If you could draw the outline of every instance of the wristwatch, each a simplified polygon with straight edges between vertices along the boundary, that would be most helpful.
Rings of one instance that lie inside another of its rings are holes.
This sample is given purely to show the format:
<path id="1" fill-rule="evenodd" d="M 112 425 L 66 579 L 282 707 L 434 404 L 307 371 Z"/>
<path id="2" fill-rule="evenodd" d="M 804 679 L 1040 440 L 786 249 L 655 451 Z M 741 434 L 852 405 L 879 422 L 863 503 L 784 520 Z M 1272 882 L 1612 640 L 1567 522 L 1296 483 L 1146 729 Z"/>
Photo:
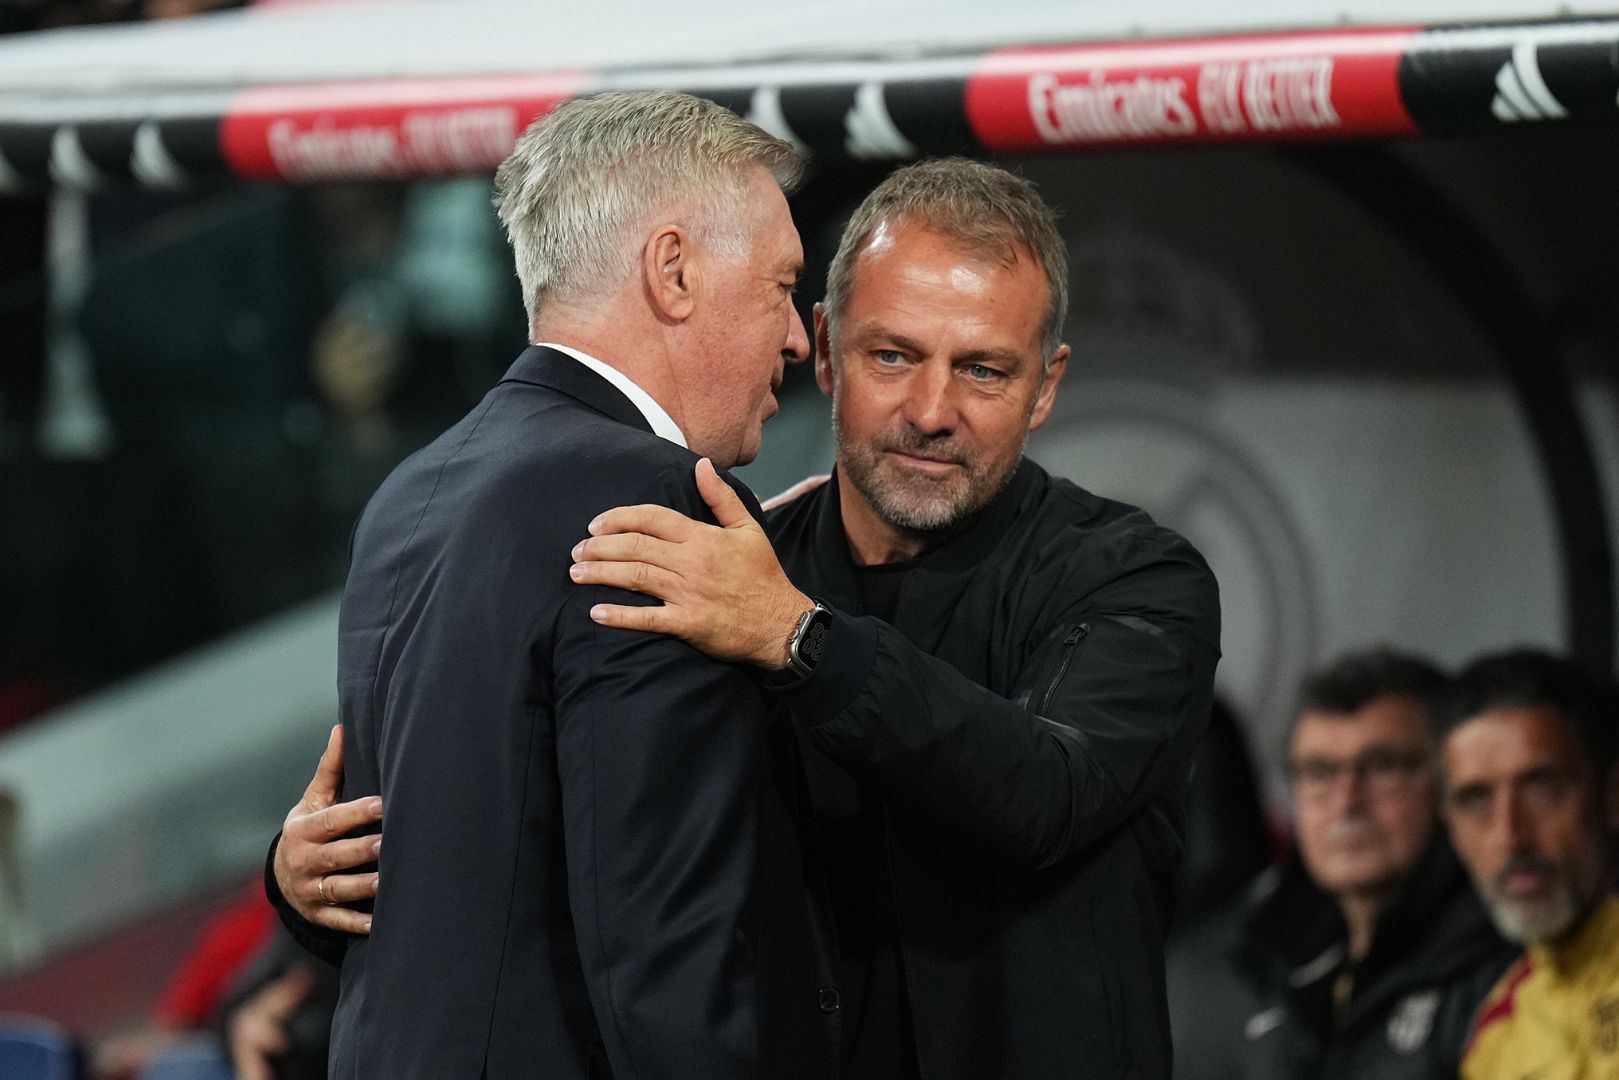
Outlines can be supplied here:
<path id="1" fill-rule="evenodd" d="M 801 677 L 810 675 L 816 666 L 824 650 L 826 637 L 832 621 L 832 612 L 818 600 L 800 616 L 788 645 L 788 668 Z"/>

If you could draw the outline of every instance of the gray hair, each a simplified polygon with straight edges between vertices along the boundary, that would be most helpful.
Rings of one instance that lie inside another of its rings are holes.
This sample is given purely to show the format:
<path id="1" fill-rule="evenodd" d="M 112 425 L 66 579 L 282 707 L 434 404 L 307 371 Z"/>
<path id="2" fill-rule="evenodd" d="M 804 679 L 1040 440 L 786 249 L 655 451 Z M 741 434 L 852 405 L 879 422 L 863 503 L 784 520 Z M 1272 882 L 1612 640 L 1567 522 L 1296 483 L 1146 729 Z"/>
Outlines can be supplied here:
<path id="1" fill-rule="evenodd" d="M 854 212 L 843 233 L 828 273 L 823 309 L 834 334 L 849 295 L 858 254 L 881 224 L 910 223 L 942 235 L 960 245 L 966 253 L 1012 265 L 1023 250 L 1038 261 L 1048 284 L 1048 304 L 1041 328 L 1042 367 L 1047 370 L 1061 342 L 1068 304 L 1068 270 L 1066 246 L 1057 227 L 1055 211 L 1042 199 L 1033 183 L 1002 168 L 963 158 L 945 158 L 920 162 L 898 169 L 877 186 Z"/>
<path id="2" fill-rule="evenodd" d="M 713 102 L 670 91 L 624 91 L 566 102 L 531 124 L 497 171 L 495 205 L 512 247 L 530 323 L 544 300 L 556 294 L 587 295 L 592 289 L 613 287 L 629 275 L 640 253 L 634 231 L 663 214 L 693 230 L 703 241 L 734 255 L 746 250 L 750 220 L 742 212 L 748 175 L 755 165 L 769 170 L 784 192 L 791 192 L 802 172 L 802 158 L 792 146 Z"/>

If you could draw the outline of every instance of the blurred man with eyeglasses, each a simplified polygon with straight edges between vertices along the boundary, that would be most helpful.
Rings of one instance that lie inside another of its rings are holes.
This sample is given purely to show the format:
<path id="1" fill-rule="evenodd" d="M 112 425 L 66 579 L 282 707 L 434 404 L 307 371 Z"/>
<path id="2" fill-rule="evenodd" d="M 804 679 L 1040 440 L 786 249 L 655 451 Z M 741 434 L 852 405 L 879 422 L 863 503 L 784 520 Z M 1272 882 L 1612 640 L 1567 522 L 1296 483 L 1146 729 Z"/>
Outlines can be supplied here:
<path id="1" fill-rule="evenodd" d="M 1501 933 L 1526 949 L 1502 977 L 1479 1014 L 1462 1069 L 1464 1080 L 1590 1080 L 1619 1077 L 1619 900 L 1614 896 L 1616 862 L 1619 858 L 1619 699 L 1613 686 L 1568 661 L 1538 650 L 1521 649 L 1482 658 L 1463 671 L 1446 718 L 1443 754 L 1445 818 L 1452 838 Z"/>
<path id="2" fill-rule="evenodd" d="M 1423 659 L 1381 648 L 1345 655 L 1306 681 L 1287 750 L 1298 858 L 1261 876 L 1237 905 L 1192 933 L 1171 967 L 1177 1074 L 1183 1080 L 1302 1078 L 1454 1078 L 1474 1012 L 1511 955 L 1493 932 L 1438 824 L 1439 785 L 1435 760 L 1437 709 L 1448 680 Z"/>

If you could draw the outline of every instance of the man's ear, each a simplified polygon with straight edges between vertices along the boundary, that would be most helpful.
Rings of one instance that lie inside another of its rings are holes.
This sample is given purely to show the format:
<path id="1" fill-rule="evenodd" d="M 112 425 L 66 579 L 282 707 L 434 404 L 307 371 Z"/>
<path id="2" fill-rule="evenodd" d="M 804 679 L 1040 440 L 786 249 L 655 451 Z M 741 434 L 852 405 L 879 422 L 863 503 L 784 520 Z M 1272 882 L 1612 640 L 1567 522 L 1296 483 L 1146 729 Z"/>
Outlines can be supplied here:
<path id="1" fill-rule="evenodd" d="M 1066 363 L 1070 353 L 1070 346 L 1065 343 L 1060 345 L 1054 354 L 1042 378 L 1030 416 L 1029 430 L 1035 430 L 1045 423 L 1053 408 L 1058 386 L 1066 368 Z"/>
<path id="2" fill-rule="evenodd" d="M 678 322 L 689 318 L 695 308 L 696 292 L 702 276 L 701 260 L 691 237 L 681 226 L 666 223 L 654 230 L 642 250 L 642 274 L 649 300 L 654 310 L 664 320 Z"/>
<path id="3" fill-rule="evenodd" d="M 814 329 L 815 361 L 815 375 L 817 383 L 824 395 L 832 397 L 835 383 L 832 367 L 832 361 L 830 345 L 830 329 L 823 303 L 817 301 L 812 310 Z"/>

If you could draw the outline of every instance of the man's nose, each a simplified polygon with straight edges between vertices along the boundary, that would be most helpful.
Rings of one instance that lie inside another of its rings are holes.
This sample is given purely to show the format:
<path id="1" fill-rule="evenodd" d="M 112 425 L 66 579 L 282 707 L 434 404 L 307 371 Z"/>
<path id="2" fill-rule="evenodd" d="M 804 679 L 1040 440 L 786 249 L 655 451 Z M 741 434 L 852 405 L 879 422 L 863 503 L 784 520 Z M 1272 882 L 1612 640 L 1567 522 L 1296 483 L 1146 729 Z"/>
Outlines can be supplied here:
<path id="1" fill-rule="evenodd" d="M 781 353 L 784 362 L 790 364 L 802 362 L 808 358 L 810 347 L 805 325 L 796 308 L 789 304 L 788 325 L 788 334 Z"/>
<path id="2" fill-rule="evenodd" d="M 904 413 L 906 420 L 916 429 L 928 434 L 942 434 L 953 430 L 958 420 L 953 373 L 949 365 L 923 361 L 908 382 Z"/>
<path id="3" fill-rule="evenodd" d="M 1520 799 L 1512 792 L 1496 792 L 1496 797 L 1492 798 L 1478 840 L 1487 863 L 1493 863 L 1497 871 L 1513 858 L 1521 855 L 1532 854 L 1530 836 Z"/>
<path id="4" fill-rule="evenodd" d="M 1328 809 L 1336 818 L 1364 813 L 1368 801 L 1367 780 L 1363 770 L 1354 766 L 1349 766 L 1333 779 L 1325 794 Z"/>
<path id="5" fill-rule="evenodd" d="M 1532 816 L 1526 802 L 1518 791 L 1509 790 L 1500 801 L 1494 824 L 1498 842 L 1504 850 L 1514 853 L 1524 852 L 1534 847 L 1533 841 L 1534 835 Z"/>

